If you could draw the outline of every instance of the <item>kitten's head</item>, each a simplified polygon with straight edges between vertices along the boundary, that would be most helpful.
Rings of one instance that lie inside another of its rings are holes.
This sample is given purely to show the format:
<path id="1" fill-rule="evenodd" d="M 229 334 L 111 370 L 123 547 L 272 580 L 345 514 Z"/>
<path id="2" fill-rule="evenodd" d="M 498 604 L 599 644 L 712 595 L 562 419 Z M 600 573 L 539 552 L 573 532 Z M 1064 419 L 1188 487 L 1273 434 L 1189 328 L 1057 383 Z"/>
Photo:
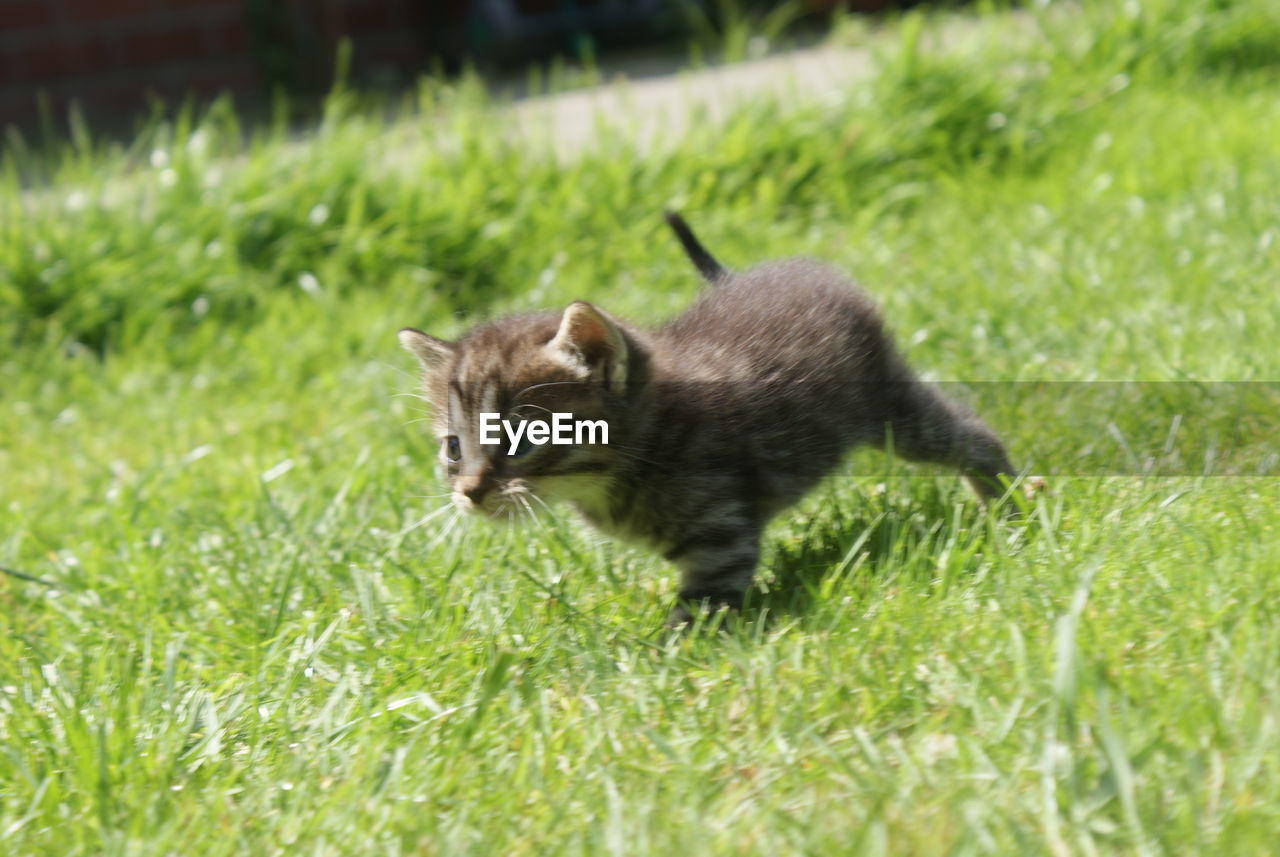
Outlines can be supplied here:
<path id="1" fill-rule="evenodd" d="M 629 389 L 644 372 L 644 356 L 633 336 L 605 313 L 587 302 L 574 302 L 563 312 L 516 316 L 478 326 L 451 343 L 408 327 L 399 331 L 400 344 L 417 357 L 423 369 L 426 398 L 432 412 L 432 429 L 439 443 L 438 460 L 457 507 L 497 518 L 515 518 L 522 509 L 531 510 L 530 495 L 545 501 L 561 499 L 590 503 L 617 459 L 596 422 L 604 421 L 611 441 L 618 435 Z M 590 420 L 592 429 L 569 433 L 574 443 L 532 442 L 527 434 L 536 421 L 552 424 L 554 414 L 570 414 L 571 424 Z M 488 440 L 498 437 L 499 443 L 482 443 L 482 427 L 489 425 Z M 500 422 L 482 415 L 497 414 Z"/>

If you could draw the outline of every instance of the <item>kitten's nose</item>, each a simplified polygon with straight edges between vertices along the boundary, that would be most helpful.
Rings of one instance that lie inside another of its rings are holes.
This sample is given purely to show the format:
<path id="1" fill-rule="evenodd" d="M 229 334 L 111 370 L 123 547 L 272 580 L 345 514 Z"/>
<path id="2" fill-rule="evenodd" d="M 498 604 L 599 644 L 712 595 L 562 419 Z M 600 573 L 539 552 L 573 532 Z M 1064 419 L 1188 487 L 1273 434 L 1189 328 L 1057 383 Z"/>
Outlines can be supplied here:
<path id="1" fill-rule="evenodd" d="M 456 484 L 457 490 L 465 496 L 475 505 L 481 505 L 485 496 L 491 488 L 490 480 L 481 476 L 467 476 L 459 479 Z"/>

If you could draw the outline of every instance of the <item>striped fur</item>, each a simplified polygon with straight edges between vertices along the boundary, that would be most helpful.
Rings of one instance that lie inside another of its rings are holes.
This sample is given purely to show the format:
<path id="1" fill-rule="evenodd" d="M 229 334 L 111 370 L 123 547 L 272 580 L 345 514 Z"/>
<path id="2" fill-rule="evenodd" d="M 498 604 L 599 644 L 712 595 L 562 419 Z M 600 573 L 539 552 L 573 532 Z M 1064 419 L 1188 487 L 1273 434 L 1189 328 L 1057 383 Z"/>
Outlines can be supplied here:
<path id="1" fill-rule="evenodd" d="M 507 518 L 533 495 L 544 501 L 567 500 L 600 530 L 656 550 L 681 569 L 680 603 L 671 621 L 686 621 L 694 605 L 739 605 L 758 563 L 760 532 L 770 518 L 805 494 L 857 444 L 886 445 L 907 459 L 943 463 L 965 474 L 983 498 L 997 496 L 1012 470 L 1000 441 L 983 422 L 916 378 L 896 351 L 868 297 L 828 266 L 805 260 L 774 261 L 737 274 L 720 266 L 676 215 L 668 219 L 703 276 L 714 284 L 683 314 L 656 330 L 641 330 L 579 301 L 562 313 L 525 314 L 480 325 L 452 344 L 406 328 L 400 340 L 421 362 L 444 469 L 458 507 Z M 513 458 L 504 447 L 477 445 L 479 413 L 491 408 L 515 419 L 569 411 L 578 419 L 606 419 L 611 430 L 608 446 L 541 446 Z M 449 460 L 451 436 L 457 439 L 458 460 Z"/>

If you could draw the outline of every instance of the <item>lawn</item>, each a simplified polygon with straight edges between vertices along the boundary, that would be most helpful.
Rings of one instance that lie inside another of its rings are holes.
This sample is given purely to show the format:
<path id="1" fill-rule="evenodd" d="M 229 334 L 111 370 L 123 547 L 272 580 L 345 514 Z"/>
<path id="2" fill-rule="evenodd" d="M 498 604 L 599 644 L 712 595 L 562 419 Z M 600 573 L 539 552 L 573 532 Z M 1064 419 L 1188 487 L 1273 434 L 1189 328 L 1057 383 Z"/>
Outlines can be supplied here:
<path id="1" fill-rule="evenodd" d="M 340 90 L 312 132 L 242 125 L 229 105 L 152 121 L 125 145 L 83 130 L 55 150 L 9 138 L 0 176 L 0 566 L 41 580 L 0 574 L 0 852 L 9 855 L 1047 854 L 1272 854 L 1280 820 L 1280 489 L 1273 457 L 1276 414 L 1227 406 L 1280 374 L 1280 22 L 1269 0 L 1090 3 L 1018 13 L 974 9 L 962 39 L 932 39 L 957 18 L 911 16 L 877 32 L 838 28 L 875 51 L 879 72 L 835 101 L 761 100 L 636 156 L 619 126 L 566 159 L 546 140 L 514 137 L 508 114 L 474 86 L 426 82 L 396 120 Z M 657 632 L 674 593 L 674 570 L 658 558 L 604 540 L 561 511 L 521 530 L 427 516 L 445 504 L 399 326 L 453 335 L 485 316 L 588 299 L 637 322 L 674 315 L 701 286 L 659 216 L 665 206 L 683 210 L 708 246 L 731 266 L 797 253 L 824 258 L 853 273 L 876 298 L 912 362 L 931 377 L 975 384 L 1016 463 L 1049 475 L 1047 488 L 1011 518 L 982 512 L 956 479 L 864 453 L 769 529 L 756 606 L 730 631 L 666 642 Z M 1090 448 L 1163 449 L 1175 424 L 1192 439 L 1176 466 L 1097 465 Z M 1115 413 L 1092 414 L 1109 382 L 1144 382 Z"/>

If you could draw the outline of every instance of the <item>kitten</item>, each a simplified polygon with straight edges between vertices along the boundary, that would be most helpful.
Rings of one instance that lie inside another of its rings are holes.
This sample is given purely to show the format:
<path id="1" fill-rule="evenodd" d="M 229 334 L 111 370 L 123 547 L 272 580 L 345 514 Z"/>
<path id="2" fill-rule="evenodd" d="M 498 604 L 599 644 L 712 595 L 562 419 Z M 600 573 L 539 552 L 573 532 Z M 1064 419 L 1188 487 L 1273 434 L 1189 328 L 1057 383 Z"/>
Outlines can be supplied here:
<path id="1" fill-rule="evenodd" d="M 669 212 L 666 219 L 701 276 L 711 285 L 682 315 L 652 331 L 632 326 L 581 300 L 563 311 L 512 316 L 478 326 L 451 343 L 407 327 L 399 332 L 400 343 L 419 359 L 452 500 L 460 508 L 500 519 L 529 508 L 529 498 L 569 501 L 590 523 L 610 534 L 652 547 L 681 569 L 680 599 L 668 624 L 686 623 L 699 608 L 740 605 L 759 560 L 761 531 L 770 518 L 805 494 L 857 444 L 887 445 L 906 459 L 947 464 L 965 475 L 982 498 L 997 498 L 1014 471 L 998 438 L 982 421 L 918 379 L 895 350 L 870 299 L 840 274 L 821 264 L 799 259 L 767 263 L 738 274 L 726 269 L 702 246 L 682 218 Z M 525 435 L 519 443 L 480 444 L 482 414 L 499 414 L 509 421 L 549 420 L 552 413 L 571 413 L 576 420 L 606 421 L 608 444 L 535 444 Z"/>

